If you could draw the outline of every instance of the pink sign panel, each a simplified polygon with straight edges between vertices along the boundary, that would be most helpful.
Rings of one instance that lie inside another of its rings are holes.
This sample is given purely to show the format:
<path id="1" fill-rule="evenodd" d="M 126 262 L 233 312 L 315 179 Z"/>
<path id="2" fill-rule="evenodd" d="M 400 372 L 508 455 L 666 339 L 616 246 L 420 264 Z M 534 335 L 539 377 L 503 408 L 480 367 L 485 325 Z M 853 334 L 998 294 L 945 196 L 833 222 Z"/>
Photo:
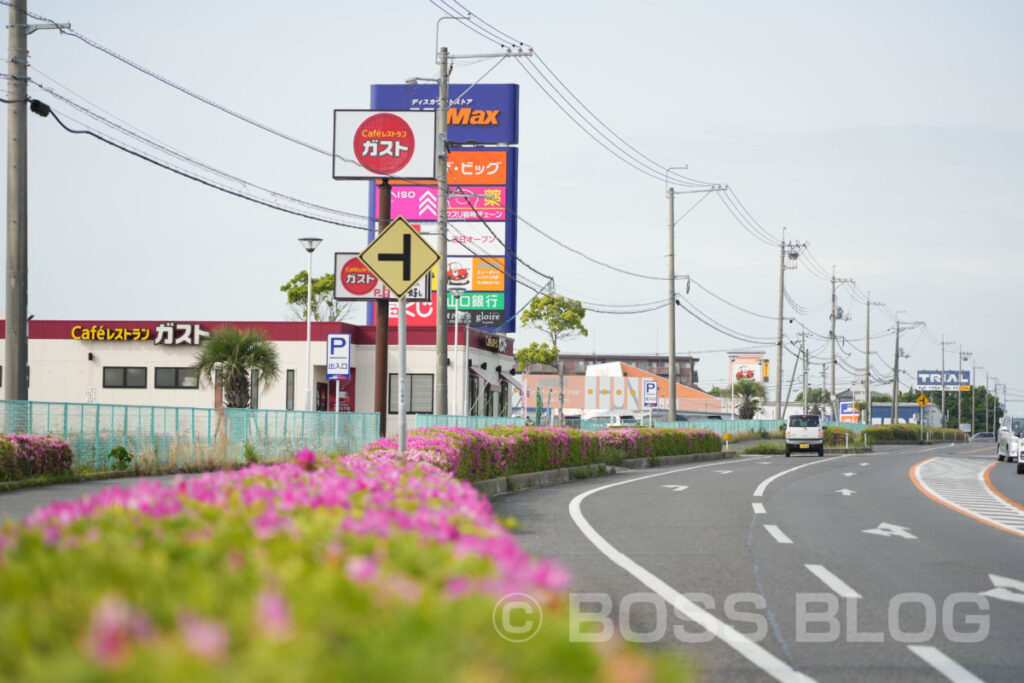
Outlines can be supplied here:
<path id="1" fill-rule="evenodd" d="M 506 188 L 502 186 L 479 186 L 465 187 L 451 186 L 448 207 L 448 221 L 505 221 Z M 400 216 L 409 220 L 436 221 L 438 217 L 438 199 L 436 186 L 423 186 L 400 185 L 391 187 L 391 216 L 396 217 Z M 378 211 L 380 189 L 378 186 Z"/>

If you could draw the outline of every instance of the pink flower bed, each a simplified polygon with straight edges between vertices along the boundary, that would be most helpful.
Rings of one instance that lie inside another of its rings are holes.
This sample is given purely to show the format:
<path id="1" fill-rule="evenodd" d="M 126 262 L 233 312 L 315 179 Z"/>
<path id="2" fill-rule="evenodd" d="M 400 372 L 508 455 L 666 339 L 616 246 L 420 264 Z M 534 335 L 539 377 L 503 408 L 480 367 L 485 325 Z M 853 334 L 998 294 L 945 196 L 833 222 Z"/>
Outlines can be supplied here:
<path id="1" fill-rule="evenodd" d="M 8 481 L 49 474 L 57 474 L 70 472 L 73 459 L 73 454 L 69 445 L 65 442 L 55 437 L 25 434 L 0 435 L 0 481 Z"/>

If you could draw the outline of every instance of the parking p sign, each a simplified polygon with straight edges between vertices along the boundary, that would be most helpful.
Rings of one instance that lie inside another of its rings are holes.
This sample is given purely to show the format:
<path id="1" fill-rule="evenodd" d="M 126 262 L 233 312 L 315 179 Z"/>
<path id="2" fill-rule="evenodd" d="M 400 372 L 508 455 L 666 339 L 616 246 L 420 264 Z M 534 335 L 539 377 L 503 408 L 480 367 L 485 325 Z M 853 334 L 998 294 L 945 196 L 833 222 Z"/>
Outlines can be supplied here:
<path id="1" fill-rule="evenodd" d="M 327 346 L 326 375 L 328 380 L 345 380 L 349 379 L 350 370 L 351 334 L 327 334 Z"/>
<path id="2" fill-rule="evenodd" d="M 656 380 L 652 379 L 644 379 L 642 385 L 643 407 L 646 408 L 653 408 L 657 407 L 658 395 L 658 384 Z"/>

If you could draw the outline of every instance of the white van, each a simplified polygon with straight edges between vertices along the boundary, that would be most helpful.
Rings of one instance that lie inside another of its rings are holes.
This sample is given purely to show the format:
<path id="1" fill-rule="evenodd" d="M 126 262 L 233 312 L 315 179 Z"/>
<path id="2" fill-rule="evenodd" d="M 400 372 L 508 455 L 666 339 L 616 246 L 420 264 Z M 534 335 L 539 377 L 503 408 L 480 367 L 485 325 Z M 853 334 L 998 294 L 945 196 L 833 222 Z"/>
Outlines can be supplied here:
<path id="1" fill-rule="evenodd" d="M 1024 417 L 1011 415 L 1004 415 L 1000 420 L 996 436 L 997 448 L 997 457 L 999 461 L 1018 462 L 1018 474 L 1024 474 L 1024 464 L 1021 460 L 1021 453 L 1024 448 Z"/>

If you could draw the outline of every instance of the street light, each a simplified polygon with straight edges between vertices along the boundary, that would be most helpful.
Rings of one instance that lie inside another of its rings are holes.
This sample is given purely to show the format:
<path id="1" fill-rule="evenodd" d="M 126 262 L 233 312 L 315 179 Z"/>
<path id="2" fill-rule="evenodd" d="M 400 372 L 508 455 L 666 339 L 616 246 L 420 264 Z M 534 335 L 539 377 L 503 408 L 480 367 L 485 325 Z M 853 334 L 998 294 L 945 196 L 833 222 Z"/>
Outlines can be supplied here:
<path id="1" fill-rule="evenodd" d="M 306 356 L 307 376 L 305 402 L 305 411 L 312 411 L 312 379 L 311 356 L 311 324 L 312 254 L 322 241 L 322 238 L 310 237 L 298 239 L 300 243 L 308 254 L 307 281 L 306 331 L 307 351 Z"/>

